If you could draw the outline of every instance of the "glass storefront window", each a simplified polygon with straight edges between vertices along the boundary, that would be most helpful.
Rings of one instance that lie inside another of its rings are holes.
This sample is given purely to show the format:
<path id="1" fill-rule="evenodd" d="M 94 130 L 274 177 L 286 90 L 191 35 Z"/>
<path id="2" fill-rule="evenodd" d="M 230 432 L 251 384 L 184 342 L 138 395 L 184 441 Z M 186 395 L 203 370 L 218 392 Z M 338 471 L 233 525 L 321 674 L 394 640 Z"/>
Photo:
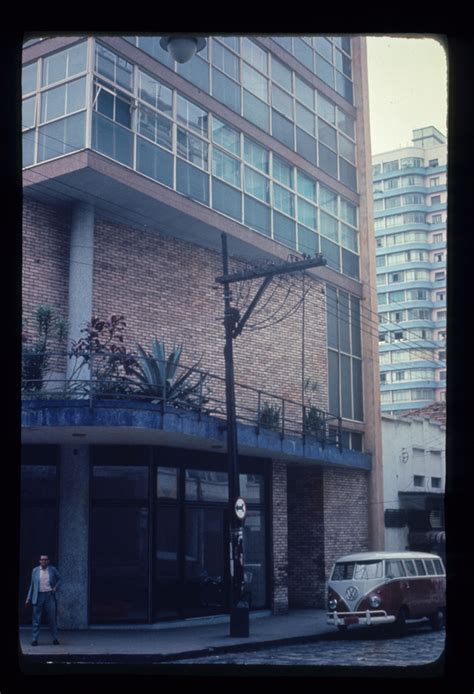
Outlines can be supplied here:
<path id="1" fill-rule="evenodd" d="M 178 472 L 177 468 L 159 467 L 157 470 L 157 499 L 177 499 L 178 491 Z"/>
<path id="2" fill-rule="evenodd" d="M 207 470 L 197 470 L 187 469 L 185 475 L 185 494 L 186 500 L 205 501 L 215 501 L 228 502 L 228 476 L 226 472 L 213 471 Z"/>
<path id="3" fill-rule="evenodd" d="M 92 469 L 91 492 L 93 499 L 118 499 L 125 498 L 142 499 L 147 497 L 148 493 L 148 468 L 144 466 L 122 466 L 106 465 L 102 466 L 94 465 Z"/>

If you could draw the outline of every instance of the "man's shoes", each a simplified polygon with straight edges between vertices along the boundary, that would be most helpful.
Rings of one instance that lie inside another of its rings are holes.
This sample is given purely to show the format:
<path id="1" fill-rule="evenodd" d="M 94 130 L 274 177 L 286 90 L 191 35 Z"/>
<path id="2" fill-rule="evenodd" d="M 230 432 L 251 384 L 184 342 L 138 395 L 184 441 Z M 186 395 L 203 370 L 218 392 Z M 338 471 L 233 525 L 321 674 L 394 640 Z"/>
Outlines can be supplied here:
<path id="1" fill-rule="evenodd" d="M 54 639 L 53 641 L 53 645 L 59 645 L 59 643 L 58 639 Z"/>
<path id="2" fill-rule="evenodd" d="M 34 639 L 31 643 L 32 646 L 38 646 L 38 642 L 35 640 Z"/>

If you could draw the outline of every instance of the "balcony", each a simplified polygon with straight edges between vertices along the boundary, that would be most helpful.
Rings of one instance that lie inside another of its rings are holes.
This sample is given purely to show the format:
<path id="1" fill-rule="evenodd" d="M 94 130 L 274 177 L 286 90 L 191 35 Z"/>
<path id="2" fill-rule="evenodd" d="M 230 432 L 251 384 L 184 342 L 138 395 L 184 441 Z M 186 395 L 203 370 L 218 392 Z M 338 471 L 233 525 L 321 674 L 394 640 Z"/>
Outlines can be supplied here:
<path id="1" fill-rule="evenodd" d="M 132 363 L 129 356 L 93 354 L 73 370 L 73 376 L 65 377 L 65 366 L 73 356 L 64 352 L 48 352 L 24 356 L 22 374 L 22 438 L 24 443 L 99 443 L 148 444 L 215 450 L 226 448 L 226 395 L 224 378 L 197 368 L 180 365 L 172 379 L 158 380 L 159 367 L 166 368 L 166 362 L 153 366 L 147 358 L 134 357 Z M 371 469 L 371 454 L 343 448 L 342 417 L 263 390 L 236 383 L 236 415 L 239 453 L 267 458 L 274 457 L 291 461 L 366 469 Z M 47 373 L 38 373 L 38 362 L 47 357 L 49 367 Z M 146 379 L 137 377 L 146 373 Z"/>

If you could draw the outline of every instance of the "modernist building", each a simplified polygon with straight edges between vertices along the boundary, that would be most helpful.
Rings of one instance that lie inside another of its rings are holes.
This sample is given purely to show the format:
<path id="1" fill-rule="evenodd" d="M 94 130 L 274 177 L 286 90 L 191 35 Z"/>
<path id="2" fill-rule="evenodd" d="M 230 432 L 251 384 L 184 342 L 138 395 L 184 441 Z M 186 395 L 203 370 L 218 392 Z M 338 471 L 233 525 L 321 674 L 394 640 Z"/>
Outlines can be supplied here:
<path id="1" fill-rule="evenodd" d="M 229 580 L 223 317 L 221 235 L 227 234 L 232 271 L 322 253 L 328 263 L 287 280 L 276 278 L 234 346 L 241 490 L 248 506 L 244 530 L 246 576 L 252 609 L 288 610 L 288 606 L 324 606 L 324 583 L 336 555 L 383 546 L 378 366 L 373 357 L 379 347 L 365 319 L 376 311 L 375 252 L 372 218 L 365 39 L 358 37 L 210 37 L 205 49 L 184 65 L 174 63 L 155 37 L 68 37 L 27 41 L 23 53 L 23 148 L 24 182 L 23 301 L 26 335 L 33 344 L 37 308 L 48 306 L 68 322 L 68 343 L 78 340 L 91 317 L 125 316 L 127 349 L 137 352 L 137 343 L 150 350 L 153 338 L 183 345 L 181 364 L 198 364 L 211 395 L 196 409 L 171 406 L 161 398 L 141 400 L 125 389 L 105 398 L 99 372 L 88 364 L 78 381 L 70 359 L 52 355 L 39 387 L 23 382 L 22 417 L 23 451 L 22 467 L 21 592 L 41 551 L 49 554 L 64 576 L 59 619 L 63 628 L 105 623 L 148 622 L 228 611 Z M 233 285 L 233 306 L 244 312 L 259 284 Z M 317 436 L 303 428 L 304 412 L 316 412 L 323 423 Z M 271 426 L 261 413 L 273 414 Z"/>
<path id="2" fill-rule="evenodd" d="M 384 493 L 385 547 L 388 551 L 410 550 L 434 552 L 445 556 L 445 523 L 444 518 L 445 466 L 446 404 L 441 402 L 420 409 L 405 412 L 398 416 L 383 414 L 382 419 L 382 429 Z"/>
<path id="3" fill-rule="evenodd" d="M 376 240 L 381 386 L 381 405 L 383 411 L 395 413 L 408 409 L 419 408 L 446 398 L 446 287 L 447 155 L 446 138 L 433 126 L 413 130 L 413 146 L 373 156 L 374 211 Z"/>

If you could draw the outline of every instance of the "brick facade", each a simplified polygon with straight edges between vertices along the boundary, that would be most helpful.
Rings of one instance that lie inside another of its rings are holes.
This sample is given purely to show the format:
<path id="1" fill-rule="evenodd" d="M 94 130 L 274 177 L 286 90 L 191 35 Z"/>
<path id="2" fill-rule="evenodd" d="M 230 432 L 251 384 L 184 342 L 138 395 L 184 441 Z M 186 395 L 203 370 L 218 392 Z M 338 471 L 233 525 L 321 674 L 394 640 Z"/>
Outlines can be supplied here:
<path id="1" fill-rule="evenodd" d="M 323 489 L 323 473 L 321 469 L 293 467 L 289 466 L 288 473 L 288 530 L 289 578 L 289 607 L 323 607 L 325 602 L 324 551 L 324 512 Z"/>
<path id="2" fill-rule="evenodd" d="M 22 248 L 23 260 L 22 291 L 23 318 L 25 329 L 32 337 L 35 333 L 34 311 L 41 305 L 48 305 L 55 309 L 60 317 L 67 319 L 68 303 L 68 272 L 69 256 L 70 212 L 68 208 L 61 209 L 57 207 L 25 199 L 23 205 L 23 244 Z"/>
<path id="3" fill-rule="evenodd" d="M 271 520 L 272 526 L 272 610 L 274 614 L 284 614 L 288 612 L 288 576 L 289 572 L 288 533 L 287 492 L 287 464 L 282 461 L 273 461 L 272 466 L 272 516 Z"/>
<path id="4" fill-rule="evenodd" d="M 345 470 L 332 470 L 326 469 L 323 478 L 324 530 L 325 552 L 324 556 L 326 579 L 335 560 L 340 556 L 355 552 L 369 551 L 369 515 L 368 511 L 369 497 L 369 477 L 367 473 L 361 471 Z"/>

